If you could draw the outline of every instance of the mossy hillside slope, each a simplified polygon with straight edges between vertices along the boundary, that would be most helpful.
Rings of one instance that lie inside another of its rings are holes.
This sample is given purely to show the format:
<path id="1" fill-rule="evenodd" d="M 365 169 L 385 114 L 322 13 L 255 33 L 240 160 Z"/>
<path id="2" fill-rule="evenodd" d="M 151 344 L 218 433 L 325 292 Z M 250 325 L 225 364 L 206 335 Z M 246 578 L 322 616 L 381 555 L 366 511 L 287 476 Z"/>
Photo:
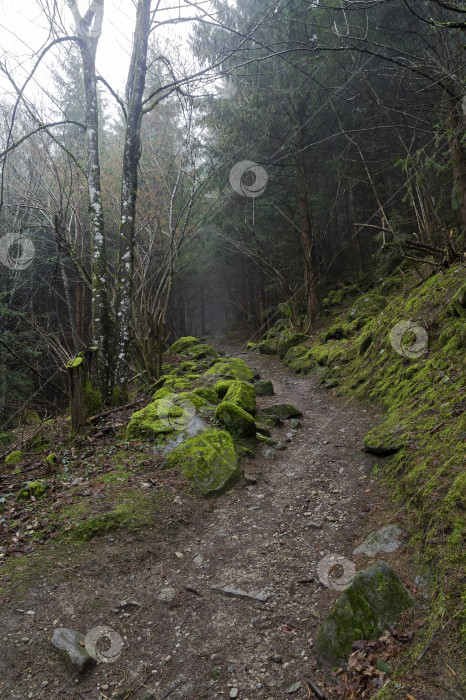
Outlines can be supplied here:
<path id="1" fill-rule="evenodd" d="M 387 476 L 402 497 L 408 501 L 415 518 L 411 535 L 418 538 L 422 555 L 436 564 L 443 594 L 457 600 L 461 594 L 461 571 L 464 566 L 464 549 L 466 498 L 465 448 L 466 426 L 464 416 L 465 387 L 464 378 L 464 350 L 466 334 L 466 301 L 464 268 L 458 265 L 420 281 L 413 280 L 401 290 L 390 293 L 381 301 L 381 294 L 369 294 L 377 303 L 364 308 L 360 300 L 331 320 L 318 341 L 295 347 L 288 351 L 284 362 L 299 372 L 320 371 L 324 379 L 332 378 L 339 382 L 341 392 L 375 400 L 387 410 L 382 425 L 373 429 L 366 438 L 364 446 L 372 451 L 389 446 L 385 454 L 394 453 L 384 464 Z M 408 321 L 412 325 L 400 336 L 394 330 L 399 323 Z M 466 636 L 464 621 L 462 634 Z"/>

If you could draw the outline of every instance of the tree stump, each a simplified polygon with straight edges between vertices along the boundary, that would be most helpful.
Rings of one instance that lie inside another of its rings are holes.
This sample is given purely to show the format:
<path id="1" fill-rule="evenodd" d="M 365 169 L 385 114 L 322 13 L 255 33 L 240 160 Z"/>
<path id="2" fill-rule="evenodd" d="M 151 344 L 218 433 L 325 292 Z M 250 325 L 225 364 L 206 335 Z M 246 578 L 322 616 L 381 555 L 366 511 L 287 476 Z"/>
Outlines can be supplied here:
<path id="1" fill-rule="evenodd" d="M 100 412 L 102 407 L 102 402 L 100 392 L 98 388 L 97 361 L 97 348 L 90 348 L 83 351 L 66 366 L 69 378 L 70 390 L 71 425 L 73 434 L 80 432 L 81 428 L 86 424 L 87 418 Z"/>

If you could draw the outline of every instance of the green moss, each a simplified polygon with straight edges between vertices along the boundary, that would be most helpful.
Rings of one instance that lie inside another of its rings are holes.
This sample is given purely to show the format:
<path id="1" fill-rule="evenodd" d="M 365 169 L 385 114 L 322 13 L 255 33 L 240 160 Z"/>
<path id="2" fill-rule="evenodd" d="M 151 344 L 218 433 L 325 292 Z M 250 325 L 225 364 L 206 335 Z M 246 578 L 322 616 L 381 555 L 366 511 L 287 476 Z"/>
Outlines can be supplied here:
<path id="1" fill-rule="evenodd" d="M 413 605 L 414 600 L 390 566 L 383 561 L 379 561 L 373 566 L 357 573 L 350 584 L 342 593 L 332 609 L 323 620 L 316 639 L 316 648 L 320 656 L 332 663 L 343 659 L 351 653 L 353 642 L 360 639 L 370 640 L 378 637 L 387 627 L 397 621 L 402 611 Z"/>
<path id="2" fill-rule="evenodd" d="M 390 419 L 381 425 L 374 428 L 367 433 L 363 442 L 363 449 L 372 454 L 383 456 L 390 455 L 401 449 L 407 443 L 406 430 L 406 426 L 402 424 L 393 424 L 393 420 Z"/>
<path id="3" fill-rule="evenodd" d="M 219 396 L 216 390 L 212 388 L 208 387 L 200 387 L 193 390 L 193 393 L 199 396 L 210 404 L 214 404 L 216 405 L 219 401 Z"/>
<path id="4" fill-rule="evenodd" d="M 4 447 L 14 440 L 14 432 L 5 431 L 4 432 L 0 432 L 0 448 Z"/>
<path id="5" fill-rule="evenodd" d="M 170 396 L 166 396 L 151 403 L 141 410 L 134 413 L 131 418 L 126 430 L 126 437 L 130 440 L 138 440 L 142 439 L 155 438 L 161 435 L 173 432 L 185 413 L 181 407 L 171 403 Z"/>
<path id="6" fill-rule="evenodd" d="M 249 341 L 246 346 L 246 351 L 251 352 L 257 349 L 258 349 L 258 343 L 256 343 Z"/>
<path id="7" fill-rule="evenodd" d="M 219 376 L 228 379 L 234 379 L 244 381 L 252 381 L 254 377 L 254 373 L 253 372 L 244 361 L 238 358 L 227 358 L 215 363 L 210 369 L 206 371 L 205 376 Z"/>
<path id="8" fill-rule="evenodd" d="M 183 401 L 187 401 L 191 403 L 196 409 L 201 409 L 208 406 L 208 402 L 197 393 L 193 392 L 182 392 L 177 394 L 175 399 L 178 405 L 183 406 Z"/>
<path id="9" fill-rule="evenodd" d="M 84 406 L 85 412 L 88 417 L 98 414 L 102 411 L 102 401 L 100 392 L 97 388 L 93 386 L 89 379 L 84 383 Z"/>
<path id="10" fill-rule="evenodd" d="M 115 387 L 112 389 L 111 400 L 111 405 L 114 406 L 118 406 L 122 405 L 123 401 L 123 393 L 121 388 L 119 387 Z"/>
<path id="11" fill-rule="evenodd" d="M 22 451 L 18 450 L 12 452 L 6 457 L 5 462 L 7 464 L 12 464 L 21 462 L 24 458 L 24 455 Z"/>
<path id="12" fill-rule="evenodd" d="M 383 419 L 365 438 L 365 447 L 388 454 L 381 467 L 382 475 L 395 497 L 410 505 L 410 532 L 420 543 L 422 558 L 431 564 L 437 583 L 432 595 L 443 597 L 450 612 L 459 606 L 461 584 L 457 572 L 465 568 L 464 536 L 465 450 L 466 427 L 462 399 L 465 390 L 464 367 L 464 349 L 466 341 L 466 327 L 464 323 L 464 269 L 459 264 L 419 282 L 407 279 L 401 291 L 399 280 L 385 291 L 384 301 L 379 295 L 362 297 L 330 324 L 325 337 L 341 335 L 350 337 L 309 346 L 310 342 L 288 351 L 285 362 L 297 372 L 321 371 L 339 381 L 341 392 L 358 398 L 374 400 L 387 411 Z M 392 330 L 398 322 L 407 320 L 424 328 L 428 335 L 428 347 L 417 357 L 406 357 L 395 351 L 390 342 Z"/>
<path id="13" fill-rule="evenodd" d="M 260 354 L 273 355 L 277 354 L 278 350 L 278 342 L 277 338 L 268 338 L 261 341 L 258 345 Z"/>
<path id="14" fill-rule="evenodd" d="M 51 453 L 46 457 L 44 459 L 44 463 L 50 466 L 54 465 L 57 461 L 57 457 L 56 453 Z"/>
<path id="15" fill-rule="evenodd" d="M 285 330 L 279 334 L 276 344 L 277 349 L 277 353 L 280 358 L 284 358 L 290 348 L 300 345 L 308 340 L 308 336 L 303 333 L 295 333 Z"/>
<path id="16" fill-rule="evenodd" d="M 230 387 L 236 380 L 230 379 L 228 380 L 220 380 L 215 384 L 214 388 L 218 395 L 222 398 L 224 397 Z"/>
<path id="17" fill-rule="evenodd" d="M 154 504 L 149 497 L 141 498 L 135 498 L 129 495 L 125 502 L 118 504 L 113 510 L 91 517 L 84 521 L 79 523 L 71 530 L 70 535 L 71 539 L 78 541 L 86 541 L 115 529 L 123 527 L 129 530 L 134 530 L 143 527 L 148 527 L 152 525 L 154 513 Z"/>
<path id="18" fill-rule="evenodd" d="M 255 422 L 251 415 L 244 410 L 239 406 L 233 403 L 227 401 L 223 401 L 218 406 L 215 413 L 215 419 L 228 430 L 228 432 L 237 437 L 250 437 L 255 436 L 256 432 Z"/>
<path id="19" fill-rule="evenodd" d="M 179 370 L 190 373 L 196 371 L 199 365 L 199 363 L 195 361 L 191 360 L 187 360 L 189 361 L 185 361 L 179 365 Z"/>
<path id="20" fill-rule="evenodd" d="M 173 390 L 172 388 L 168 386 L 164 386 L 156 391 L 153 396 L 152 399 L 154 401 L 164 398 L 167 396 L 173 395 Z"/>
<path id="21" fill-rule="evenodd" d="M 200 341 L 196 338 L 192 336 L 185 336 L 187 337 L 182 337 L 172 344 L 168 350 L 169 353 L 176 354 L 180 354 L 184 353 L 195 346 L 200 344 Z"/>
<path id="22" fill-rule="evenodd" d="M 191 382 L 186 378 L 168 377 L 164 383 L 164 387 L 168 387 L 175 390 L 183 390 L 191 388 Z"/>
<path id="23" fill-rule="evenodd" d="M 198 360 L 206 358 L 213 358 L 218 357 L 218 352 L 214 348 L 209 345 L 205 344 L 199 344 L 187 350 L 187 354 L 191 357 Z"/>
<path id="24" fill-rule="evenodd" d="M 225 396 L 223 401 L 232 403 L 238 406 L 247 412 L 252 414 L 255 412 L 256 404 L 255 400 L 256 398 L 256 393 L 254 388 L 252 385 L 242 381 L 235 381 L 231 383 Z"/>
<path id="25" fill-rule="evenodd" d="M 170 453 L 167 459 L 167 468 L 180 468 L 182 473 L 188 481 L 205 496 L 218 495 L 234 484 L 239 478 L 240 474 L 237 463 L 237 459 L 231 436 L 225 431 L 209 430 L 186 441 Z"/>
<path id="26" fill-rule="evenodd" d="M 29 425 L 36 424 L 40 422 L 40 418 L 38 413 L 35 411 L 26 411 L 24 415 L 24 422 Z"/>
<path id="27" fill-rule="evenodd" d="M 83 355 L 79 355 L 76 357 L 67 364 L 66 367 L 70 369 L 75 368 L 79 366 L 83 363 Z"/>
<path id="28" fill-rule="evenodd" d="M 17 500 L 29 500 L 31 497 L 38 498 L 42 497 L 47 492 L 47 486 L 42 482 L 37 480 L 30 482 L 23 488 L 19 491 L 17 496 Z"/>

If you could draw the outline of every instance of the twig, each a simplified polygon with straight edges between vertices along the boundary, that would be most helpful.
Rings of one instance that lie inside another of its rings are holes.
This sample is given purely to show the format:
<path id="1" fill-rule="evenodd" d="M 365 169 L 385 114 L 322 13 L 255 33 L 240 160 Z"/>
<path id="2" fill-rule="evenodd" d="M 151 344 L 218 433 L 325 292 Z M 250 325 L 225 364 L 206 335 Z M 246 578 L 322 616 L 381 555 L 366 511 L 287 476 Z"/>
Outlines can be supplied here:
<path id="1" fill-rule="evenodd" d="M 311 690 L 318 700 L 328 700 L 327 696 L 324 695 L 313 683 L 309 681 L 309 683 L 306 682 L 306 686 L 308 687 L 308 690 Z"/>
<path id="2" fill-rule="evenodd" d="M 173 686 L 169 687 L 165 693 L 161 696 L 160 700 L 164 700 L 170 696 L 176 689 L 182 685 L 182 681 L 177 681 Z"/>

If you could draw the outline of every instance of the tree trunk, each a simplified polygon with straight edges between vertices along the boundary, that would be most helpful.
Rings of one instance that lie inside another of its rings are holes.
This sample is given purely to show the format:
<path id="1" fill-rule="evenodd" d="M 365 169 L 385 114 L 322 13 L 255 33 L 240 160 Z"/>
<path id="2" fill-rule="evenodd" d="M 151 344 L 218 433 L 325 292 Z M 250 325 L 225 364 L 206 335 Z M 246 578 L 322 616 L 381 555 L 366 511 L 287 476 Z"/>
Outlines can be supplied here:
<path id="1" fill-rule="evenodd" d="M 71 420 L 71 426 L 73 434 L 78 434 L 87 421 L 87 418 L 101 411 L 101 397 L 97 385 L 98 371 L 97 362 L 98 352 L 97 348 L 91 348 L 79 354 L 66 368 L 69 376 L 70 394 Z"/>
<path id="2" fill-rule="evenodd" d="M 113 402 L 124 402 L 126 398 L 128 373 L 128 358 L 132 309 L 134 238 L 138 175 L 138 164 L 140 156 L 140 133 L 143 110 L 142 104 L 147 68 L 146 64 L 148 41 L 150 30 L 150 12 L 151 0 L 138 0 L 137 13 L 131 60 L 126 87 L 126 100 L 128 107 L 123 158 L 121 202 L 120 241 L 117 311 L 117 321 L 115 351 L 115 370 Z"/>
<path id="3" fill-rule="evenodd" d="M 97 47 L 101 31 L 104 8 L 104 0 L 94 0 L 83 19 L 80 14 L 75 0 L 68 0 L 68 4 L 73 14 L 76 35 L 82 39 L 79 43 L 82 62 L 85 98 L 87 150 L 87 175 L 91 237 L 92 312 L 92 342 L 99 350 L 99 384 L 103 397 L 107 396 L 109 385 L 109 349 L 110 319 L 106 281 L 107 277 L 107 270 L 100 168 L 99 139 L 99 125 L 96 74 L 95 64 Z"/>

